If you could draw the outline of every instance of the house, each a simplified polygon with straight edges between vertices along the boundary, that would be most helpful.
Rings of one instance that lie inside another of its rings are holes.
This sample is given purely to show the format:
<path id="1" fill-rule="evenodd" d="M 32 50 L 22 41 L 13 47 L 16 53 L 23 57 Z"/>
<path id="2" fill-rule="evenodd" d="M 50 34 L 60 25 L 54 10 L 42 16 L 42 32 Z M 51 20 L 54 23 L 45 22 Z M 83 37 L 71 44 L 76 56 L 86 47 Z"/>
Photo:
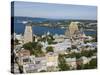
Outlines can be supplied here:
<path id="1" fill-rule="evenodd" d="M 46 61 L 47 71 L 56 71 L 58 69 L 56 68 L 58 65 L 58 54 L 56 53 L 50 52 L 46 54 L 46 58 L 47 62 Z"/>
<path id="2" fill-rule="evenodd" d="M 19 73 L 19 69 L 18 64 L 14 63 L 14 67 L 12 68 L 14 72 L 15 73 Z"/>
<path id="3" fill-rule="evenodd" d="M 26 64 L 30 63 L 29 57 L 30 55 L 30 51 L 28 50 L 22 49 L 16 53 L 19 59 L 18 61 L 20 65 Z"/>
<path id="4" fill-rule="evenodd" d="M 71 52 L 74 53 L 79 53 L 81 52 L 77 49 L 72 49 Z"/>
<path id="5" fill-rule="evenodd" d="M 36 57 L 32 55 L 33 56 L 30 56 L 28 57 L 29 61 L 29 63 L 23 65 L 23 71 L 26 73 L 39 72 L 42 70 L 46 70 L 45 71 L 47 70 L 46 63 L 46 58 L 44 57 Z"/>
<path id="6" fill-rule="evenodd" d="M 26 56 L 30 56 L 30 51 L 25 49 L 20 49 L 22 50 L 18 51 L 18 56 L 22 57 Z"/>
<path id="7" fill-rule="evenodd" d="M 70 39 L 64 39 L 64 41 L 60 43 L 54 44 L 56 45 L 50 45 L 53 46 L 55 52 L 58 53 L 63 53 L 64 54 L 66 52 L 67 48 L 71 48 L 71 43 Z"/>
<path id="8" fill-rule="evenodd" d="M 66 65 L 67 63 L 70 67 L 70 69 L 76 69 L 77 65 L 76 62 L 76 58 L 68 58 L 64 59 L 66 60 Z"/>
<path id="9" fill-rule="evenodd" d="M 86 64 L 89 63 L 90 60 L 88 60 L 90 59 L 84 56 L 83 55 L 80 59 L 82 60 L 82 64 Z"/>

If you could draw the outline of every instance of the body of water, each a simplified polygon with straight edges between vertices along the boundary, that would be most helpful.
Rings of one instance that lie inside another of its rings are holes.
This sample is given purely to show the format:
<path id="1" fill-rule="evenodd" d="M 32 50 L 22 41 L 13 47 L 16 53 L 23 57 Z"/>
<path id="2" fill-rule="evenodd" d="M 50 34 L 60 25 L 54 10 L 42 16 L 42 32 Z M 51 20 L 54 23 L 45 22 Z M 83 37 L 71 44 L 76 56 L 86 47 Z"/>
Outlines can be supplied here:
<path id="1" fill-rule="evenodd" d="M 59 34 L 57 35 L 64 34 L 65 33 L 65 29 L 57 28 L 46 27 L 40 26 L 33 26 L 32 29 L 34 34 L 39 35 L 43 35 L 43 34 L 48 32 L 48 31 L 52 34 Z M 22 33 L 23 35 L 25 28 L 25 24 L 21 23 L 19 23 L 15 22 L 14 25 L 14 32 L 18 34 Z M 95 35 L 96 33 L 96 31 L 84 31 L 86 35 Z"/>
<path id="2" fill-rule="evenodd" d="M 41 26 L 33 26 L 32 29 L 33 33 L 37 35 L 43 35 L 45 33 L 50 32 L 52 34 L 60 34 L 58 35 L 63 34 L 64 34 L 65 30 L 65 29 L 58 28 L 54 28 Z M 18 34 L 22 33 L 23 35 L 25 28 L 25 24 L 19 23 L 14 23 L 14 32 Z"/>

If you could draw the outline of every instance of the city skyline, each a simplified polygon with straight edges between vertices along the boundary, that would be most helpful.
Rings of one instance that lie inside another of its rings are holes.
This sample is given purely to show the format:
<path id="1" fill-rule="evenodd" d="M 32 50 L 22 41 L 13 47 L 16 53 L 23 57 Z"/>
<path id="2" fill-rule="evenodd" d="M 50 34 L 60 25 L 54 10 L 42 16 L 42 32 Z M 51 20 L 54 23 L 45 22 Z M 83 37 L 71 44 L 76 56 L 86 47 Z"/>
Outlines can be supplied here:
<path id="1" fill-rule="evenodd" d="M 97 8 L 96 6 L 92 6 L 78 5 L 63 4 L 54 4 L 50 3 L 52 4 L 44 3 L 38 3 L 34 2 L 30 3 L 32 2 L 27 2 L 15 1 L 14 4 L 14 16 L 20 16 L 31 17 L 35 18 L 34 17 L 46 18 L 59 19 L 84 19 L 97 20 Z"/>

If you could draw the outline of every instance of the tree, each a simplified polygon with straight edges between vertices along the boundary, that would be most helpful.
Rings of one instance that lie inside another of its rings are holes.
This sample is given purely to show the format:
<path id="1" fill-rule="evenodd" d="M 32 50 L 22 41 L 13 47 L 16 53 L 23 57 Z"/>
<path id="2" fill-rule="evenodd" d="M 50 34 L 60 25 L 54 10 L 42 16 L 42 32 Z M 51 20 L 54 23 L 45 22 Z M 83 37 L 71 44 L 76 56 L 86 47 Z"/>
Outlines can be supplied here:
<path id="1" fill-rule="evenodd" d="M 42 70 L 39 72 L 46 72 L 46 70 Z"/>
<path id="2" fill-rule="evenodd" d="M 40 44 L 37 44 L 35 47 L 36 50 L 41 50 L 42 47 L 44 47 Z"/>
<path id="3" fill-rule="evenodd" d="M 23 66 L 20 65 L 19 68 L 19 72 L 22 73 L 23 73 Z"/>
<path id="4" fill-rule="evenodd" d="M 89 57 L 93 56 L 94 52 L 90 50 L 91 51 L 82 51 L 81 54 L 83 56 Z"/>
<path id="5" fill-rule="evenodd" d="M 32 43 L 30 42 L 23 45 L 23 47 L 24 49 L 29 50 L 31 54 L 34 54 L 33 47 L 32 48 Z"/>
<path id="6" fill-rule="evenodd" d="M 75 53 L 75 56 L 78 60 L 82 55 L 80 53 Z"/>
<path id="7" fill-rule="evenodd" d="M 23 45 L 24 50 L 25 49 L 32 50 L 33 46 L 32 48 L 32 43 L 30 42 Z"/>
<path id="8" fill-rule="evenodd" d="M 68 46 L 67 51 L 70 52 L 71 50 L 70 46 L 69 48 Z"/>
<path id="9" fill-rule="evenodd" d="M 97 68 L 97 59 L 92 59 L 90 62 L 84 65 L 84 69 L 93 69 Z"/>
<path id="10" fill-rule="evenodd" d="M 83 64 L 81 63 L 82 64 L 77 64 L 77 70 L 79 70 L 83 69 Z"/>
<path id="11" fill-rule="evenodd" d="M 48 35 L 47 37 L 46 35 L 46 38 L 48 42 L 48 44 L 53 44 L 54 42 L 53 43 L 54 39 L 52 35 Z"/>
<path id="12" fill-rule="evenodd" d="M 75 56 L 77 59 L 80 58 L 82 55 L 80 53 L 76 53 L 74 52 L 70 54 L 68 54 L 68 57 L 74 58 Z"/>
<path id="13" fill-rule="evenodd" d="M 38 42 L 32 42 L 31 44 L 34 49 L 35 49 L 36 45 L 37 47 Z"/>
<path id="14" fill-rule="evenodd" d="M 54 39 L 52 35 L 49 35 L 50 39 L 53 40 L 54 40 Z"/>
<path id="15" fill-rule="evenodd" d="M 54 52 L 53 47 L 51 46 L 50 46 L 46 47 L 47 54 L 49 52 Z"/>
<path id="16" fill-rule="evenodd" d="M 58 66 L 60 71 L 63 71 L 70 70 L 69 66 L 67 65 L 63 55 L 59 55 L 58 59 L 59 61 L 59 62 Z"/>
<path id="17" fill-rule="evenodd" d="M 89 63 L 85 64 L 84 65 L 84 69 L 89 69 Z"/>
<path id="18" fill-rule="evenodd" d="M 89 63 L 91 69 L 97 68 L 97 59 L 92 59 Z"/>
<path id="19" fill-rule="evenodd" d="M 36 56 L 43 56 L 44 54 L 41 48 L 43 47 L 40 43 L 36 42 L 30 42 L 25 44 L 24 43 L 23 48 L 30 51 L 30 53 Z"/>

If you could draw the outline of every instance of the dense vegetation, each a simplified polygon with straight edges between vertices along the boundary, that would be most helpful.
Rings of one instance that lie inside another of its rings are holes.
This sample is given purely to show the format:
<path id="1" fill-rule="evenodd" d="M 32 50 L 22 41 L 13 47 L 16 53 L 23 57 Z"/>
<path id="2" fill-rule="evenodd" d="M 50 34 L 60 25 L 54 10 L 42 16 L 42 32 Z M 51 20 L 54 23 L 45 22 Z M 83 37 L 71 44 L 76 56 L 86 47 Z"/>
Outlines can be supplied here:
<path id="1" fill-rule="evenodd" d="M 41 48 L 42 48 L 42 45 L 36 42 L 30 42 L 25 44 L 24 43 L 23 48 L 30 51 L 30 53 L 36 56 L 44 56 L 44 53 Z"/>
<path id="2" fill-rule="evenodd" d="M 80 53 L 75 53 L 75 52 L 65 55 L 62 56 L 66 56 L 64 57 L 68 58 L 72 57 L 70 58 L 76 57 L 78 59 L 83 56 L 88 57 L 90 57 L 96 54 L 97 53 L 97 49 L 88 51 L 85 50 Z"/>

